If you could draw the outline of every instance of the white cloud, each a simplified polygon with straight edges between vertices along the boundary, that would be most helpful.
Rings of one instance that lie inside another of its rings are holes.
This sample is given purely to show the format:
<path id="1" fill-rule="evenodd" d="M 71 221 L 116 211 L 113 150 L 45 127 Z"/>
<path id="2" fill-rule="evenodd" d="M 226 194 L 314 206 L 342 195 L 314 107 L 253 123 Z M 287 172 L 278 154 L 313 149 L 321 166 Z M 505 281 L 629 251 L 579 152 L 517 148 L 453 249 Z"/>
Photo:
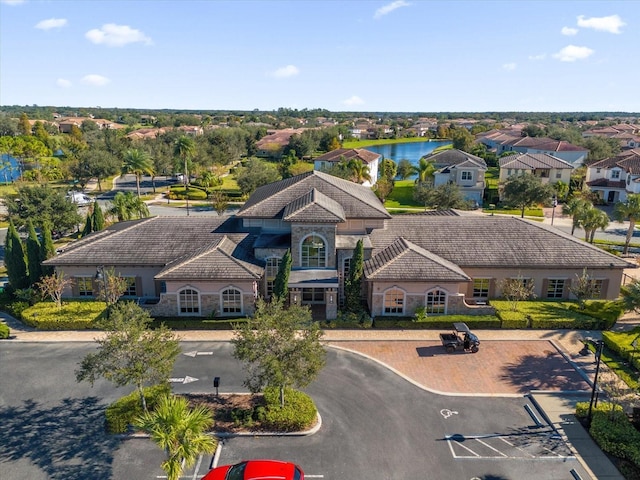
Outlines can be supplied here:
<path id="1" fill-rule="evenodd" d="M 81 80 L 82 83 L 87 85 L 94 86 L 106 86 L 111 81 L 106 77 L 96 74 L 90 74 L 85 76 Z"/>
<path id="2" fill-rule="evenodd" d="M 27 0 L 0 0 L 0 3 L 12 6 L 19 5 L 27 2 L 25 1 Z"/>
<path id="3" fill-rule="evenodd" d="M 35 29 L 48 30 L 55 28 L 60 28 L 67 25 L 67 20 L 63 19 L 51 18 L 52 19 L 42 20 L 35 25 Z"/>
<path id="4" fill-rule="evenodd" d="M 106 24 L 100 29 L 93 29 L 84 34 L 87 39 L 96 44 L 103 44 L 112 47 L 120 47 L 132 43 L 143 43 L 147 45 L 153 45 L 152 38 L 146 36 L 143 32 L 125 25 Z"/>
<path id="5" fill-rule="evenodd" d="M 344 100 L 342 103 L 345 105 L 350 106 L 361 105 L 365 103 L 363 99 L 356 95 L 354 95 L 349 98 Z"/>
<path id="6" fill-rule="evenodd" d="M 553 55 L 553 57 L 561 61 L 568 62 L 573 62 L 579 60 L 586 59 L 594 53 L 594 50 L 587 47 L 576 46 L 572 45 L 568 45 L 560 50 L 560 51 Z"/>
<path id="7" fill-rule="evenodd" d="M 614 15 L 603 17 L 596 17 L 586 18 L 582 15 L 579 15 L 577 21 L 578 26 L 585 28 L 591 28 L 600 31 L 605 31 L 611 33 L 617 34 L 621 33 L 620 28 L 626 25 L 618 15 Z"/>
<path id="8" fill-rule="evenodd" d="M 397 9 L 402 7 L 406 7 L 412 4 L 404 0 L 396 0 L 376 10 L 374 15 L 374 19 L 378 19 L 388 14 Z"/>
<path id="9" fill-rule="evenodd" d="M 58 78 L 56 81 L 56 85 L 62 88 L 68 88 L 72 86 L 71 80 L 70 82 L 69 80 L 62 78 Z"/>
<path id="10" fill-rule="evenodd" d="M 513 62 L 509 63 L 507 63 L 502 65 L 502 67 L 504 70 L 511 71 L 515 70 L 517 68 L 517 64 Z"/>
<path id="11" fill-rule="evenodd" d="M 543 54 L 531 55 L 527 58 L 532 61 L 540 61 L 545 59 L 546 58 L 546 54 L 545 53 L 541 53 Z"/>
<path id="12" fill-rule="evenodd" d="M 561 29 L 561 33 L 566 36 L 573 36 L 577 34 L 578 33 L 578 29 L 570 27 L 566 27 L 566 26 Z"/>
<path id="13" fill-rule="evenodd" d="M 300 72 L 296 66 L 292 65 L 288 65 L 280 68 L 271 73 L 271 76 L 278 78 L 286 78 L 298 75 Z"/>

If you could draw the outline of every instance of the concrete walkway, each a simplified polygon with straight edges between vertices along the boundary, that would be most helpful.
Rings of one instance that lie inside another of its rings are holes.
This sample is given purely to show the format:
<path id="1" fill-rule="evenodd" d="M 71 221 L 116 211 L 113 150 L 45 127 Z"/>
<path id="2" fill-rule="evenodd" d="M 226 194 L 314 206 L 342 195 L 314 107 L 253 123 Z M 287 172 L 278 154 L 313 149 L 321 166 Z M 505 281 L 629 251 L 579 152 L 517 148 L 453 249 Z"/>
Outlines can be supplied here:
<path id="1" fill-rule="evenodd" d="M 367 357 L 385 366 L 421 388 L 444 395 L 487 396 L 520 396 L 527 394 L 539 405 L 542 415 L 565 439 L 592 479 L 623 480 L 622 476 L 573 415 L 576 401 L 589 401 L 595 370 L 595 355 L 583 351 L 584 339 L 601 340 L 601 331 L 547 330 L 480 330 L 475 332 L 481 340 L 480 352 L 476 354 L 445 354 L 440 343 L 438 331 L 428 330 L 325 330 L 324 340 L 330 347 L 347 350 Z M 4 312 L 0 312 L 0 319 L 11 327 L 11 342 L 91 342 L 103 334 L 99 331 L 37 331 L 24 325 Z M 229 331 L 192 330 L 176 332 L 182 341 L 230 341 L 234 334 Z M 469 377 L 473 377 L 474 381 L 469 387 Z M 635 325 L 634 320 L 629 320 L 628 324 Z"/>

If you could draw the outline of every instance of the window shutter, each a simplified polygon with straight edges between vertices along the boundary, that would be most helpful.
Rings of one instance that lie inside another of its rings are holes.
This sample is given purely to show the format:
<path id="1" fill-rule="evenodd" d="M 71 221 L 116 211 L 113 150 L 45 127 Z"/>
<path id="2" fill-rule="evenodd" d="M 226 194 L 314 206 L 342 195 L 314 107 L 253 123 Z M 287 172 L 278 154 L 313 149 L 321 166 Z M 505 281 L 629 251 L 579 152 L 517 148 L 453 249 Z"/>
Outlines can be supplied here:
<path id="1" fill-rule="evenodd" d="M 472 298 L 473 296 L 474 283 L 472 278 L 471 282 L 468 283 L 467 290 L 467 296 L 468 298 Z"/>
<path id="2" fill-rule="evenodd" d="M 540 295 L 540 298 L 548 298 L 547 293 L 549 282 L 548 278 L 544 278 L 542 283 Z"/>
<path id="3" fill-rule="evenodd" d="M 488 296 L 489 298 L 493 298 L 495 297 L 496 285 L 496 280 L 495 278 L 491 278 L 489 284 L 489 289 Z"/>
<path id="4" fill-rule="evenodd" d="M 72 295 L 73 297 L 77 297 L 79 296 L 78 277 L 73 277 L 73 281 L 71 291 L 72 289 Z M 95 287 L 95 281 L 94 284 L 94 297 L 96 292 Z"/>
<path id="5" fill-rule="evenodd" d="M 568 298 L 570 293 L 571 279 L 566 279 L 564 282 L 562 297 L 564 299 Z"/>
<path id="6" fill-rule="evenodd" d="M 142 280 L 140 276 L 136 276 L 135 279 L 136 296 L 141 297 L 143 296 L 142 285 Z"/>

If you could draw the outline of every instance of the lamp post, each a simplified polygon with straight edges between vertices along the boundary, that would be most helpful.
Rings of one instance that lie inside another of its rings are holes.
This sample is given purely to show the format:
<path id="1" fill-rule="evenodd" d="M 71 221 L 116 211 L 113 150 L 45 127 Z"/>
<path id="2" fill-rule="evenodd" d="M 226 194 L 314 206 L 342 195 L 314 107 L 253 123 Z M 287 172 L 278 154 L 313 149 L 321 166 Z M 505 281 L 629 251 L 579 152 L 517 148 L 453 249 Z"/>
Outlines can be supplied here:
<path id="1" fill-rule="evenodd" d="M 602 353 L 604 345 L 604 341 L 600 339 L 597 343 L 596 356 L 596 369 L 594 378 L 592 391 L 588 413 L 587 423 L 587 427 L 591 427 L 592 416 L 592 412 L 595 396 L 596 398 L 597 384 L 599 371 Z"/>
<path id="2" fill-rule="evenodd" d="M 555 214 L 555 210 L 557 206 L 557 197 L 555 196 L 553 197 L 552 206 L 552 212 L 551 225 L 553 225 L 554 221 Z"/>

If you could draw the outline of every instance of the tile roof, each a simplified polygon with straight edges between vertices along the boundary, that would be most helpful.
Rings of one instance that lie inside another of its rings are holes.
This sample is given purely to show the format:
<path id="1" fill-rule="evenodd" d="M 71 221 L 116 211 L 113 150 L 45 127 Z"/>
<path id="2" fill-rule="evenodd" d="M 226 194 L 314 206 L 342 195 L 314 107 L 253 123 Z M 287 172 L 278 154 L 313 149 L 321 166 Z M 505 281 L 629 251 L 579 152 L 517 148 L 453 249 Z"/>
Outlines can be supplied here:
<path id="1" fill-rule="evenodd" d="M 355 158 L 367 165 L 381 158 L 381 155 L 377 153 L 364 149 L 337 149 L 315 158 L 314 161 L 337 162 L 341 161 L 343 158 L 348 161 Z"/>
<path id="2" fill-rule="evenodd" d="M 314 188 L 313 189 L 287 205 L 284 210 L 283 215 L 283 220 L 291 222 L 341 223 L 345 221 L 344 211 L 341 205 Z"/>
<path id="3" fill-rule="evenodd" d="M 589 168 L 603 168 L 608 169 L 618 167 L 634 175 L 640 174 L 640 149 L 632 149 L 621 153 L 616 156 L 607 158 L 594 163 L 589 166 Z"/>
<path id="4" fill-rule="evenodd" d="M 574 167 L 570 163 L 549 154 L 537 153 L 538 154 L 522 153 L 518 153 L 499 158 L 499 164 L 500 168 L 508 168 L 525 170 L 544 169 L 573 169 Z"/>
<path id="5" fill-rule="evenodd" d="M 244 248 L 225 234 L 214 239 L 210 246 L 205 247 L 185 258 L 180 259 L 168 266 L 154 277 L 159 280 L 252 280 L 260 279 L 264 270 L 264 262 L 257 260 Z"/>
<path id="6" fill-rule="evenodd" d="M 237 214 L 238 217 L 263 218 L 269 218 L 276 219 L 281 218 L 287 206 L 312 190 L 316 189 L 323 194 L 342 206 L 345 218 L 367 218 L 382 219 L 390 217 L 383 205 L 370 188 L 314 170 L 260 187 L 254 192 Z"/>
<path id="7" fill-rule="evenodd" d="M 216 241 L 216 236 L 220 237 L 226 235 L 237 244 L 252 245 L 255 235 L 246 231 L 238 232 L 239 222 L 232 217 L 192 217 L 153 217 L 130 222 L 119 222 L 102 231 L 91 234 L 67 247 L 62 253 L 44 262 L 48 265 L 63 266 L 101 265 L 112 266 L 164 266 L 193 254 L 193 252 L 209 246 Z"/>
<path id="8" fill-rule="evenodd" d="M 380 250 L 364 263 L 365 278 L 370 279 L 393 281 L 409 281 L 413 280 L 424 281 L 450 281 L 455 282 L 470 281 L 470 277 L 464 273 L 461 268 L 449 261 L 434 254 L 400 236 L 385 248 Z"/>
<path id="9" fill-rule="evenodd" d="M 530 137 L 526 136 L 526 137 L 515 138 L 505 142 L 502 142 L 503 145 L 508 145 L 533 149 L 551 151 L 581 151 L 588 152 L 588 149 L 570 143 L 566 141 L 557 140 L 549 138 L 539 137 Z"/>
<path id="10" fill-rule="evenodd" d="M 485 160 L 479 157 L 457 149 L 449 149 L 435 153 L 431 153 L 422 157 L 433 163 L 439 168 L 456 165 L 461 166 L 468 166 L 479 167 L 483 169 L 487 168 Z"/>
<path id="11" fill-rule="evenodd" d="M 616 188 L 625 189 L 626 187 L 625 181 L 615 181 L 604 178 L 600 178 L 592 181 L 587 182 L 587 185 L 591 187 L 603 187 Z"/>
<path id="12" fill-rule="evenodd" d="M 607 268 L 614 266 L 618 268 L 629 268 L 629 263 L 579 239 L 545 225 L 517 218 L 496 216 L 443 216 L 425 217 L 418 215 L 397 215 L 386 222 L 386 228 L 373 230 L 371 236 L 373 247 L 372 255 L 376 255 L 394 242 L 398 237 L 402 237 L 418 246 L 463 268 L 474 267 L 495 268 L 499 267 L 512 268 Z"/>

